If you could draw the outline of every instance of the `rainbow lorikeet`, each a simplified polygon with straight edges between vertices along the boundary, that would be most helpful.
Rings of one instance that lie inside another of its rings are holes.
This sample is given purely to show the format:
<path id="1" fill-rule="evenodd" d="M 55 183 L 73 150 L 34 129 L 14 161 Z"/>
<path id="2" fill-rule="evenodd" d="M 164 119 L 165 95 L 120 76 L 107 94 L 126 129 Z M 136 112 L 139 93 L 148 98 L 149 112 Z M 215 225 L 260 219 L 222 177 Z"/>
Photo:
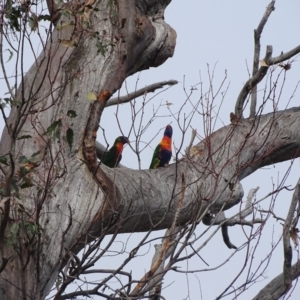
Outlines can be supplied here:
<path id="1" fill-rule="evenodd" d="M 111 168 L 117 167 L 120 162 L 122 157 L 122 153 L 124 145 L 124 144 L 129 143 L 129 141 L 127 137 L 123 136 L 119 136 L 115 141 L 113 146 L 109 149 L 109 151 L 105 153 L 101 161 L 102 161 L 102 163 Z"/>
<path id="2" fill-rule="evenodd" d="M 157 146 L 155 149 L 149 169 L 154 169 L 168 165 L 172 155 L 172 136 L 173 130 L 171 126 L 167 125 L 165 130 L 164 135 L 161 141 Z"/>

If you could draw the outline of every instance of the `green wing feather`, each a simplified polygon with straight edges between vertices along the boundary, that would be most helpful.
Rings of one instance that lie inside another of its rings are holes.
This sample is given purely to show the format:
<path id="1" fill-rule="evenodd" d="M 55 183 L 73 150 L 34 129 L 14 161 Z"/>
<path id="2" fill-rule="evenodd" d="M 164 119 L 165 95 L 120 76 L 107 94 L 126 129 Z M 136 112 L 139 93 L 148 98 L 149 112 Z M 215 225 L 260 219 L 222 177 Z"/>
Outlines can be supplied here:
<path id="1" fill-rule="evenodd" d="M 117 163 L 117 157 L 118 159 L 117 150 L 116 146 L 113 146 L 104 156 L 102 159 L 102 163 L 111 168 L 112 168 L 116 167 Z"/>
<path id="2" fill-rule="evenodd" d="M 159 143 L 155 149 L 152 159 L 149 169 L 156 169 L 160 163 L 160 161 L 159 154 L 161 149 L 161 145 Z"/>
<path id="3" fill-rule="evenodd" d="M 114 144 L 109 150 L 103 157 L 101 161 L 102 161 L 102 163 L 111 168 L 113 168 L 117 167 L 120 161 L 121 161 L 123 148 L 124 144 L 130 143 L 127 137 L 123 136 L 119 136 L 115 141 Z"/>

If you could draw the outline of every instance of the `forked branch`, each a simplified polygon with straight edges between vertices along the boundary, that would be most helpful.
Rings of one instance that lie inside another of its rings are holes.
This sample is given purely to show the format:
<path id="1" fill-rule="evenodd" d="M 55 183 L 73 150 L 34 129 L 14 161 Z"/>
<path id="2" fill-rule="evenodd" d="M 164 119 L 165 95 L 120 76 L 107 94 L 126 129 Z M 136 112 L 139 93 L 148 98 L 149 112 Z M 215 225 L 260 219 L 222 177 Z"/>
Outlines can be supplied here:
<path id="1" fill-rule="evenodd" d="M 253 212 L 252 200 L 254 197 L 259 187 L 250 190 L 247 199 L 244 209 L 236 216 L 229 219 L 225 218 L 225 214 L 222 210 L 218 215 L 215 216 L 208 214 L 203 218 L 202 223 L 208 226 L 213 225 L 221 225 L 222 236 L 224 242 L 229 249 L 237 249 L 237 247 L 230 242 L 228 231 L 228 226 L 241 225 L 252 226 L 256 223 L 261 223 L 264 221 L 260 218 L 248 221 L 244 219 Z"/>
<path id="2" fill-rule="evenodd" d="M 252 77 L 256 76 L 255 75 L 258 71 L 259 64 L 260 46 L 260 40 L 261 34 L 268 19 L 271 14 L 275 9 L 275 0 L 273 0 L 267 7 L 265 12 L 256 30 L 254 30 L 254 55 L 253 64 Z M 256 112 L 257 94 L 257 86 L 255 86 L 252 91 L 251 98 L 250 113 L 250 117 L 254 117 Z"/>
<path id="3" fill-rule="evenodd" d="M 280 63 L 294 56 L 300 52 L 300 45 L 289 51 L 280 55 L 280 56 L 272 58 L 272 53 L 273 51 L 272 46 L 268 45 L 266 51 L 265 58 L 261 62 L 261 66 L 254 76 L 247 81 L 241 91 L 238 97 L 235 108 L 235 114 L 238 119 L 243 119 L 243 107 L 247 97 L 253 89 L 265 76 L 270 66 L 276 64 Z"/>

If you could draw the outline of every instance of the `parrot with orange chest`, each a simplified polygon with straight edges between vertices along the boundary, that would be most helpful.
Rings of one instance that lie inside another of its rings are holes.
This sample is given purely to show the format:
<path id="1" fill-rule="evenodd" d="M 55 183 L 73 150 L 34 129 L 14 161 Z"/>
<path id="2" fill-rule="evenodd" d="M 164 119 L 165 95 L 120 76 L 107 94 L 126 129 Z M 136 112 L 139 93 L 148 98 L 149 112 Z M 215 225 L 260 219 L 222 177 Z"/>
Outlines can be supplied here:
<path id="1" fill-rule="evenodd" d="M 149 169 L 155 169 L 160 167 L 164 167 L 168 165 L 172 155 L 172 138 L 173 130 L 171 126 L 167 124 L 165 131 L 164 130 L 164 135 L 161 141 L 157 146 L 155 149 Z"/>
<path id="2" fill-rule="evenodd" d="M 122 154 L 123 148 L 125 144 L 129 143 L 129 141 L 127 137 L 123 136 L 119 136 L 115 141 L 113 145 L 109 150 L 107 153 L 105 153 L 101 161 L 102 163 L 111 168 L 113 168 L 117 167 L 120 162 L 122 158 Z"/>

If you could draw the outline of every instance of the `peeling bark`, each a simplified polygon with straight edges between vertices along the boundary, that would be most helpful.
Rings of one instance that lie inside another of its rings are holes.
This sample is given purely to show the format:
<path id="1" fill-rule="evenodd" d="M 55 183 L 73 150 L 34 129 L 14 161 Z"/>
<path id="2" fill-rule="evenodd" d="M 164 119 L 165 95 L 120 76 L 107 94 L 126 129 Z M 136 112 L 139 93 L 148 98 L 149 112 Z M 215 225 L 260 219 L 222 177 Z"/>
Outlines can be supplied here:
<path id="1" fill-rule="evenodd" d="M 97 11 L 85 7 L 83 15 L 76 15 L 78 8 L 72 3 L 65 3 L 61 10 L 66 9 L 74 13 L 69 18 L 62 14 L 60 20 L 55 20 L 55 24 L 62 29 L 53 31 L 44 50 L 27 74 L 18 90 L 17 97 L 22 104 L 22 109 L 13 106 L 8 120 L 9 130 L 3 130 L 0 148 L 1 156 L 13 151 L 16 163 L 20 154 L 29 157 L 38 150 L 37 165 L 31 173 L 36 187 L 22 190 L 22 197 L 27 212 L 42 230 L 35 238 L 34 250 L 27 246 L 22 246 L 24 261 L 18 257 L 8 262 L 1 275 L 0 284 L 0 299 L 43 299 L 48 293 L 71 248 L 78 247 L 73 251 L 77 251 L 85 245 L 79 243 L 93 227 L 101 225 L 97 231 L 92 229 L 92 233 L 105 232 L 107 226 L 111 226 L 111 219 L 115 213 L 111 208 L 117 208 L 117 212 L 123 211 L 119 199 L 120 195 L 117 189 L 111 189 L 111 178 L 98 168 L 95 151 L 95 140 L 102 111 L 109 98 L 121 85 L 126 77 L 134 73 L 160 64 L 173 55 L 177 33 L 164 21 L 164 11 L 170 1 L 109 1 L 89 1 Z M 48 127 L 57 121 L 57 139 L 46 134 Z M 66 128 L 71 128 L 73 132 L 73 146 L 70 150 L 66 137 Z M 74 121 L 65 117 L 71 109 L 79 115 Z M 97 95 L 97 100 L 92 103 L 87 100 L 87 95 L 91 92 Z M 30 133 L 32 139 L 16 141 L 16 137 Z M 99 42 L 103 48 L 103 53 L 99 53 Z M 85 27 L 87 21 L 89 26 Z"/>

